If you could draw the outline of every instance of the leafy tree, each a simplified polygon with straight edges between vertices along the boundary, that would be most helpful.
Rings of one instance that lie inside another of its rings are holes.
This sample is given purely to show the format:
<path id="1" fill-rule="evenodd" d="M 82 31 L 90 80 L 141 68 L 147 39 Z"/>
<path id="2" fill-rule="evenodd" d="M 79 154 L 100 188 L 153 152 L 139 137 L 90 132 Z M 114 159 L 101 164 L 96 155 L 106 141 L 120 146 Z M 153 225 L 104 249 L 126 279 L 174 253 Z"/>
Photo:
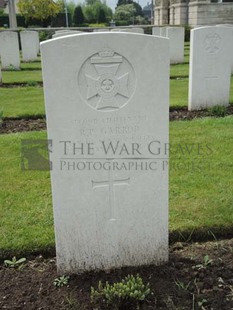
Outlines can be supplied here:
<path id="1" fill-rule="evenodd" d="M 62 10 L 62 6 L 60 1 L 56 2 L 52 0 L 19 0 L 18 4 L 18 8 L 20 12 L 25 18 L 27 20 L 30 18 L 34 18 L 42 21 L 47 19 L 56 15 Z"/>
<path id="2" fill-rule="evenodd" d="M 136 16 L 139 16 L 137 15 L 142 16 L 144 15 L 142 11 L 142 7 L 136 2 L 131 3 L 133 4 L 136 10 Z"/>
<path id="3" fill-rule="evenodd" d="M 136 10 L 136 11 L 135 15 L 138 16 L 138 15 L 143 16 L 142 8 L 138 3 L 133 1 L 134 0 L 118 0 L 117 7 L 117 8 L 122 5 L 133 4 Z"/>
<path id="4" fill-rule="evenodd" d="M 106 18 L 105 11 L 102 6 L 99 11 L 98 19 L 98 23 L 105 23 L 106 22 Z"/>
<path id="5" fill-rule="evenodd" d="M 70 13 L 73 18 L 74 14 L 74 13 L 76 6 L 75 2 L 71 1 L 69 2 L 67 2 L 67 7 L 68 13 Z"/>
<path id="6" fill-rule="evenodd" d="M 84 15 L 82 9 L 82 8 L 79 4 L 75 9 L 73 19 L 74 24 L 76 25 L 80 25 L 84 23 L 85 21 Z"/>
<path id="7" fill-rule="evenodd" d="M 106 21 L 110 21 L 112 17 L 112 12 L 111 8 L 106 5 L 106 3 L 99 1 L 101 0 L 87 0 L 88 4 L 89 2 L 90 1 L 94 1 L 94 3 L 85 5 L 83 9 L 83 12 L 86 20 L 90 23 L 99 23 L 101 18 L 101 20 L 105 19 L 105 23 Z M 104 19 L 104 15 L 105 13 L 105 17 Z M 104 14 L 103 12 L 104 10 Z"/>
<path id="8" fill-rule="evenodd" d="M 118 0 L 117 5 L 117 7 L 121 5 L 132 4 L 133 2 L 133 0 Z"/>
<path id="9" fill-rule="evenodd" d="M 133 4 L 124 4 L 126 5 L 121 5 L 117 7 L 115 11 L 114 18 L 116 21 L 121 20 L 121 21 L 125 21 L 129 24 L 133 24 L 136 14 L 136 10 Z"/>
<path id="10" fill-rule="evenodd" d="M 67 2 L 66 0 L 66 4 L 67 12 L 70 13 L 71 17 L 73 17 L 76 6 L 75 2 L 73 1 L 71 1 Z M 65 4 L 64 0 L 58 0 L 58 1 L 60 4 L 61 9 L 60 12 L 65 12 Z"/>

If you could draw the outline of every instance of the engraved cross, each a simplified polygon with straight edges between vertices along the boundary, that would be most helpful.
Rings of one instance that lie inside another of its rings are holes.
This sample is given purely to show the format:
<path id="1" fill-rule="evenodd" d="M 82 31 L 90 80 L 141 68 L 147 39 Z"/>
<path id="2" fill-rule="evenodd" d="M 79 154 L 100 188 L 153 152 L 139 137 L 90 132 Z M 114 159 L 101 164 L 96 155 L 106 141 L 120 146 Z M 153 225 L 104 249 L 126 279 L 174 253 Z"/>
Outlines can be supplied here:
<path id="1" fill-rule="evenodd" d="M 93 189 L 103 187 L 108 187 L 109 189 L 109 198 L 110 216 L 110 221 L 114 221 L 116 220 L 115 207 L 115 194 L 114 187 L 117 186 L 125 185 L 129 185 L 130 179 L 130 177 L 125 179 L 114 179 L 113 174 L 113 172 L 110 168 L 109 173 L 109 175 L 108 180 L 100 181 L 93 181 L 92 179 L 92 187 Z"/>

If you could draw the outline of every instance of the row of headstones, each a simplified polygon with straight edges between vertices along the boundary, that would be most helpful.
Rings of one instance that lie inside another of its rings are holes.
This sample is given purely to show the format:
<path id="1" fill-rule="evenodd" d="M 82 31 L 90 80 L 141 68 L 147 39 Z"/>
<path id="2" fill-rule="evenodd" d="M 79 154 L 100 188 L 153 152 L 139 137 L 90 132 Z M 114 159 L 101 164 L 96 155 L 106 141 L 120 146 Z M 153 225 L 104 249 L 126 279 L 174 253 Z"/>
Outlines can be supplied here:
<path id="1" fill-rule="evenodd" d="M 189 85 L 189 110 L 195 110 L 209 107 L 215 105 L 228 105 L 229 103 L 231 76 L 233 72 L 233 25 L 218 25 L 216 26 L 204 26 L 191 30 L 190 49 Z M 153 35 L 170 38 L 170 54 L 176 53 L 176 48 L 179 48 L 179 44 L 175 45 L 172 40 L 181 40 L 181 29 L 174 27 L 154 27 L 152 31 Z M 168 34 L 173 32 L 173 35 Z"/>
<path id="2" fill-rule="evenodd" d="M 20 55 L 19 38 L 17 32 L 7 31 L 2 31 L 0 34 L 0 56 L 2 69 L 8 69 L 12 67 L 16 70 L 20 70 Z M 39 35 L 37 31 L 20 31 L 20 40 L 22 52 L 22 60 L 26 62 L 31 61 L 35 61 L 39 53 L 40 45 L 39 39 Z"/>
<path id="3" fill-rule="evenodd" d="M 183 63 L 184 61 L 184 44 L 185 32 L 184 27 L 153 27 L 152 30 L 152 35 L 158 35 L 160 36 L 169 38 L 170 42 L 170 63 L 172 64 L 179 63 Z M 144 29 L 139 27 L 136 27 L 132 28 L 116 28 L 110 29 L 104 28 L 100 29 L 96 29 L 92 32 L 124 32 L 140 34 L 144 34 Z M 56 31 L 54 35 L 51 37 L 56 38 L 61 37 L 69 34 L 82 33 L 84 33 L 82 31 L 62 30 L 58 31 Z"/>
<path id="4" fill-rule="evenodd" d="M 223 25 L 215 27 L 205 27 L 197 28 L 191 31 L 190 58 L 189 91 L 189 109 L 192 110 L 203 108 L 213 105 L 226 105 L 229 101 L 230 85 L 231 71 L 229 74 L 229 68 L 233 68 L 233 33 L 232 35 L 233 27 L 229 25 L 226 26 Z M 0 33 L 0 54 L 3 69 L 12 67 L 18 70 L 20 66 L 19 47 L 18 36 L 16 32 L 5 31 Z M 152 34 L 155 35 L 169 38 L 170 48 L 170 63 L 183 62 L 184 52 L 184 28 L 180 27 L 153 27 Z M 28 61 L 36 60 L 39 50 L 39 40 L 38 33 L 34 31 L 22 31 L 20 35 L 22 47 L 23 60 Z M 79 31 L 62 30 L 56 32 L 53 36 L 53 38 L 79 33 L 84 33 Z M 130 28 L 126 29 L 113 29 L 113 31 L 124 32 L 143 33 L 143 28 Z M 101 32 L 106 32 L 106 29 L 100 29 Z M 208 35 L 205 33 L 213 33 Z"/>
<path id="5" fill-rule="evenodd" d="M 16 32 L 6 31 L 2 31 L 0 34 L 0 51 L 1 63 L 2 69 L 7 69 L 12 66 L 15 70 L 20 69 L 20 59 L 19 44 L 18 35 Z M 20 31 L 20 37 L 22 52 L 22 57 L 23 61 L 32 61 L 36 60 L 39 52 L 39 37 L 38 32 L 34 31 Z M 184 58 L 184 28 L 180 27 L 176 27 L 176 29 L 168 29 L 167 36 L 170 40 L 170 46 L 171 54 L 170 63 L 183 62 Z M 118 29 L 113 29 L 110 31 L 117 32 L 129 32 L 143 34 L 144 32 L 143 28 L 135 28 Z M 60 37 L 65 35 L 79 33 L 84 33 L 80 31 L 63 30 L 59 31 L 56 31 L 52 38 Z M 108 29 L 96 29 L 95 32 L 104 32 L 109 31 Z"/>

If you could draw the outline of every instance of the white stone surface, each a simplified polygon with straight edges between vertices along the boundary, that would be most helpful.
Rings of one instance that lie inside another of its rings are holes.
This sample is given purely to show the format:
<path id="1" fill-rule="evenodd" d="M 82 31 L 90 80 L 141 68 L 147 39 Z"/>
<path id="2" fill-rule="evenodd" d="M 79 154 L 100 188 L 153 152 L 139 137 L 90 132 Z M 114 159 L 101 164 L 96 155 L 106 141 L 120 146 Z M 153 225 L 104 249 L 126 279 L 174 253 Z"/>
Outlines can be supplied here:
<path id="1" fill-rule="evenodd" d="M 159 264 L 168 260 L 168 178 L 165 145 L 168 141 L 169 105 L 169 48 L 168 39 L 160 38 L 153 36 L 124 33 L 93 33 L 59 38 L 41 43 L 42 62 L 48 136 L 53 142 L 53 150 L 50 157 L 53 167 L 51 171 L 58 271 L 63 273 L 149 264 Z"/>
<path id="2" fill-rule="evenodd" d="M 22 51 L 22 57 L 23 61 L 33 61 L 37 59 L 38 49 L 38 42 L 39 38 L 38 36 L 38 32 L 34 31 L 21 31 L 20 34 L 21 45 Z"/>
<path id="3" fill-rule="evenodd" d="M 191 30 L 190 53 L 189 91 L 189 110 L 196 110 L 217 105 L 223 105 L 227 106 L 229 103 L 230 81 L 230 74 L 231 70 L 230 61 L 232 52 L 230 39 L 231 35 L 231 29 L 226 27 L 214 27 L 209 26 Z"/>
<path id="4" fill-rule="evenodd" d="M 51 36 L 53 37 L 51 38 L 56 38 L 63 37 L 69 35 L 78 34 L 82 33 L 80 34 L 84 33 L 81 31 L 67 30 L 68 31 L 62 30 L 64 31 L 59 31 Z"/>
<path id="5" fill-rule="evenodd" d="M 144 34 L 144 29 L 139 27 L 134 27 L 130 29 L 126 29 L 126 32 L 128 32 L 140 34 Z"/>
<path id="6" fill-rule="evenodd" d="M 165 37 L 167 37 L 167 27 L 160 27 L 160 36 Z"/>
<path id="7" fill-rule="evenodd" d="M 231 72 L 233 75 L 233 25 L 227 24 L 224 24 L 220 25 L 216 25 L 219 27 L 226 27 L 231 29 L 231 35 L 230 33 L 229 38 L 231 44 L 230 51 L 231 49 L 231 54 L 230 52 L 231 56 L 230 55 L 231 59 Z"/>
<path id="8" fill-rule="evenodd" d="M 184 28 L 182 27 L 167 27 L 166 30 L 166 37 L 169 38 L 170 44 L 170 62 L 171 64 L 180 63 L 184 62 Z"/>
<path id="9" fill-rule="evenodd" d="M 115 28 L 110 31 L 115 32 L 126 32 L 140 34 L 144 34 L 144 29 L 142 28 L 136 27 L 132 27 L 134 28 Z"/>
<path id="10" fill-rule="evenodd" d="M 161 35 L 161 28 L 163 27 L 157 27 L 159 26 L 155 27 L 152 27 L 152 35 L 159 36 Z"/>
<path id="11" fill-rule="evenodd" d="M 7 69 L 11 67 L 15 68 L 16 70 L 20 69 L 20 61 L 19 46 L 18 35 L 16 32 L 8 31 L 4 31 L 0 32 L 0 52 L 2 69 Z"/>
<path id="12" fill-rule="evenodd" d="M 0 85 L 2 82 L 2 75 L 1 66 L 1 62 L 0 64 Z M 1 60 L 1 59 L 0 58 L 0 60 Z"/>
<path id="13" fill-rule="evenodd" d="M 110 30 L 113 32 L 126 32 L 131 33 L 144 34 L 144 32 L 143 28 L 138 28 L 134 27 L 136 28 L 115 28 Z"/>

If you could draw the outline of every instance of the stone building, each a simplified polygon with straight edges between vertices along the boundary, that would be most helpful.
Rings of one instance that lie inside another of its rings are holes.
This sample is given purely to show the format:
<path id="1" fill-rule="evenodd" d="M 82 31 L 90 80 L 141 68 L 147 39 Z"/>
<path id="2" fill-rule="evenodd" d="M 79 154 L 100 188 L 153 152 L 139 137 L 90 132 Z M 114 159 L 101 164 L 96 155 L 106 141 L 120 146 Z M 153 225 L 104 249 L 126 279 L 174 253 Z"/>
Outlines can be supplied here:
<path id="1" fill-rule="evenodd" d="M 192 26 L 203 25 L 226 24 L 233 24 L 233 0 L 229 1 L 230 0 L 153 0 L 154 8 L 154 25 L 188 25 Z"/>

